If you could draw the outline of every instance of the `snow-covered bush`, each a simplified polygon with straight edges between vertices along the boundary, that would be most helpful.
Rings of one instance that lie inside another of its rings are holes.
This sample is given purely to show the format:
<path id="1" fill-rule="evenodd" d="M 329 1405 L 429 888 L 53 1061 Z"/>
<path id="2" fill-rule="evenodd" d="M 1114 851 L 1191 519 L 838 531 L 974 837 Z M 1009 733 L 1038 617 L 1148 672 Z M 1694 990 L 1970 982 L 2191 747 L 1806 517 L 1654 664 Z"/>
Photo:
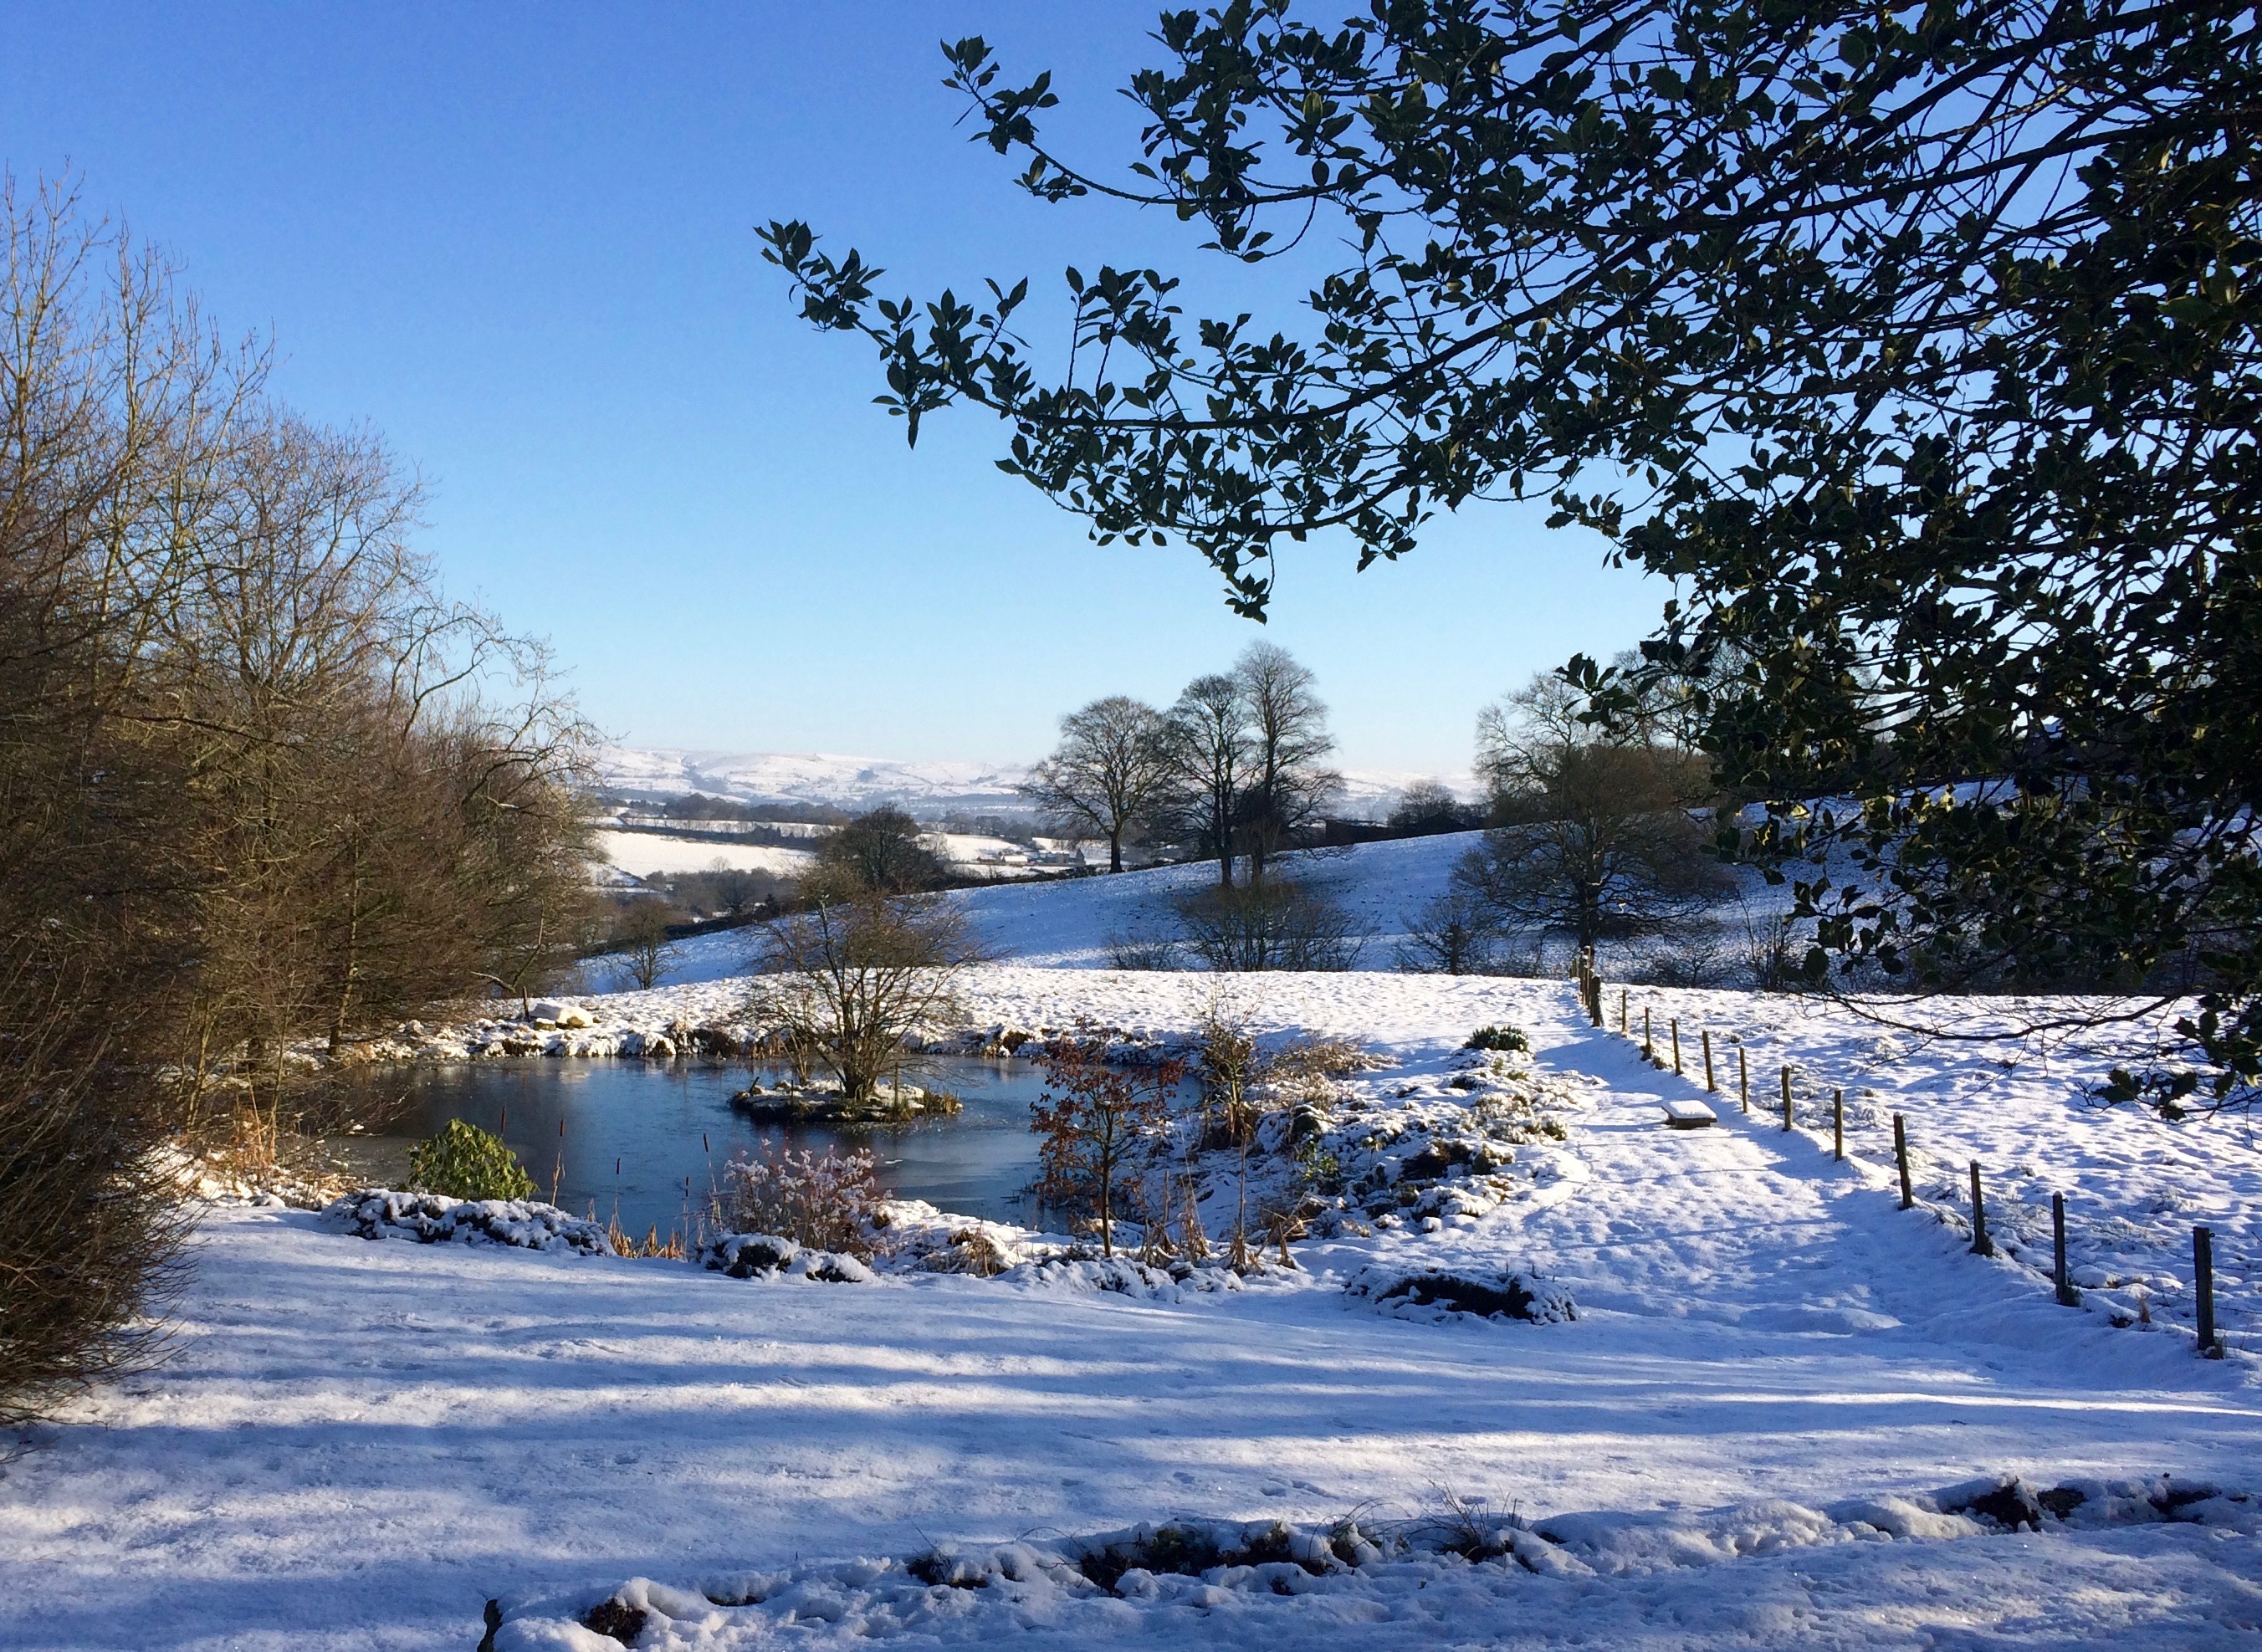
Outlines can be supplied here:
<path id="1" fill-rule="evenodd" d="M 529 1199 L 537 1189 L 507 1145 L 498 1137 L 459 1120 L 452 1120 L 443 1131 L 414 1147 L 410 1159 L 411 1187 L 417 1190 L 456 1199 L 516 1201 Z"/>
<path id="2" fill-rule="evenodd" d="M 1067 1254 L 1016 1265 L 996 1276 L 1006 1287 L 1051 1294 L 1109 1293 L 1171 1303 L 1181 1302 L 1190 1296 L 1227 1292 L 1242 1289 L 1242 1279 L 1228 1268 L 1178 1267 L 1167 1270 L 1120 1256 L 1110 1259 Z"/>
<path id="3" fill-rule="evenodd" d="M 1347 1295 L 1371 1300 L 1380 1308 L 1405 1317 L 1441 1320 L 1456 1314 L 1495 1319 L 1505 1318 L 1537 1323 L 1560 1323 L 1577 1318 L 1576 1305 L 1567 1292 L 1526 1274 L 1486 1270 L 1400 1269 L 1377 1266 L 1362 1269 L 1345 1287 Z"/>
<path id="4" fill-rule="evenodd" d="M 764 1233 L 740 1233 L 724 1236 L 702 1246 L 696 1258 L 704 1268 L 735 1278 L 799 1277 L 830 1282 L 869 1282 L 875 1276 L 858 1257 L 843 1253 L 803 1247 L 784 1236 Z"/>
<path id="5" fill-rule="evenodd" d="M 871 1255 L 870 1219 L 882 1200 L 873 1154 L 863 1150 L 843 1155 L 829 1148 L 821 1154 L 774 1147 L 752 1159 L 740 1153 L 725 1167 L 723 1195 L 725 1217 L 738 1232 L 782 1235 L 803 1246 L 867 1258 Z"/>
<path id="6" fill-rule="evenodd" d="M 547 1203 L 524 1200 L 463 1200 L 436 1194 L 368 1188 L 348 1195 L 326 1206 L 321 1217 L 333 1225 L 367 1239 L 401 1239 L 424 1243 L 491 1244 L 548 1252 L 592 1255 L 612 1255 L 615 1251 L 603 1228 Z"/>
<path id="7" fill-rule="evenodd" d="M 927 1271 L 966 1274 L 986 1278 L 994 1276 L 1017 1263 L 1019 1257 L 983 1226 L 971 1226 L 953 1231 L 945 1246 L 929 1252 L 920 1263 Z"/>

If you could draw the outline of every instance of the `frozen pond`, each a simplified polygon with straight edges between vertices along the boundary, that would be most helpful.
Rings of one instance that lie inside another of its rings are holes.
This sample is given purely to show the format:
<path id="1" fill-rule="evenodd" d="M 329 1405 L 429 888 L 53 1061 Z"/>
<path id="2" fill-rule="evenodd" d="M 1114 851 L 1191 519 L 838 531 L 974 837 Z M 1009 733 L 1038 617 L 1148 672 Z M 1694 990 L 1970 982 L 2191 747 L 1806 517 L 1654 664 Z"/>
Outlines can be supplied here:
<path id="1" fill-rule="evenodd" d="M 385 1103 L 405 1103 L 379 1132 L 333 1141 L 343 1159 L 371 1183 L 404 1186 L 411 1146 L 457 1118 L 503 1136 L 549 1199 L 555 1177 L 556 1203 L 576 1214 L 613 1217 L 638 1238 L 655 1226 L 662 1236 L 706 1212 L 709 1195 L 734 1152 L 782 1140 L 796 1149 L 866 1148 L 878 1160 L 881 1182 L 893 1196 L 926 1200 L 949 1211 L 1034 1223 L 1037 1138 L 1029 1129 L 1029 1106 L 1042 1088 L 1041 1073 L 1034 1064 L 964 1058 L 930 1059 L 904 1077 L 962 1096 L 960 1114 L 899 1125 L 848 1128 L 753 1124 L 729 1106 L 728 1097 L 746 1085 L 750 1070 L 744 1064 L 664 1064 L 634 1059 L 528 1058 L 380 1069 L 365 1081 Z"/>

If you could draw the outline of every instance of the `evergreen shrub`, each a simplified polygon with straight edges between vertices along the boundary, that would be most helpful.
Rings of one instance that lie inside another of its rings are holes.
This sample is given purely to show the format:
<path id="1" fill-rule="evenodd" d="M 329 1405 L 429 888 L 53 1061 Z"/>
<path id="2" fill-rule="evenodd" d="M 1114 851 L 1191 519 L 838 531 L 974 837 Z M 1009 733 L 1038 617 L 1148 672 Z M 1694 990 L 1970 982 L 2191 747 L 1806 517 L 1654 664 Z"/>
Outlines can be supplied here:
<path id="1" fill-rule="evenodd" d="M 1512 1027 L 1484 1026 L 1473 1032 L 1463 1047 L 1467 1049 L 1507 1052 L 1527 1052 L 1530 1048 L 1528 1038 L 1524 1032 Z"/>
<path id="2" fill-rule="evenodd" d="M 464 1199 L 526 1199 L 537 1193 L 537 1186 L 501 1138 L 456 1119 L 437 1134 L 417 1146 L 411 1153 L 411 1189 Z"/>

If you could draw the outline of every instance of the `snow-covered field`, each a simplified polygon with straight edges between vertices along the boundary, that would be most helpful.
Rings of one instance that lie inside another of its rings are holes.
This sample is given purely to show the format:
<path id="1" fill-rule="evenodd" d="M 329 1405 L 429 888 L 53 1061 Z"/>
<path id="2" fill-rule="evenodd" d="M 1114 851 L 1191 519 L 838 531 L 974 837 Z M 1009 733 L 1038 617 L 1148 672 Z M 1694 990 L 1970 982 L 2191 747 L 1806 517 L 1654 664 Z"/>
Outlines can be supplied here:
<path id="1" fill-rule="evenodd" d="M 610 866 L 637 877 L 722 869 L 759 871 L 794 879 L 804 874 L 818 862 L 814 850 L 735 840 L 717 831 L 670 833 L 602 830 L 593 835 L 596 848 Z M 1064 854 L 1033 854 L 1023 845 L 996 837 L 938 832 L 923 835 L 929 846 L 963 873 L 1004 879 L 1038 877 L 1056 872 L 1068 863 Z"/>
<path id="2" fill-rule="evenodd" d="M 1914 1038 L 1811 1000 L 1635 989 L 1630 1017 L 1682 1025 L 1686 1078 L 1648 1066 L 1633 1042 L 1588 1026 L 1563 983 L 1362 974 L 1239 978 L 1223 985 L 1263 1026 L 1355 1038 L 1395 1064 L 1347 1080 L 1346 1109 L 1378 1127 L 1449 1104 L 1471 1028 L 1509 1023 L 1530 1032 L 1538 1071 L 1580 1101 L 1499 1207 L 1303 1241 L 1296 1268 L 1222 1293 L 1098 1293 L 1064 1280 L 885 1271 L 868 1284 L 729 1279 L 674 1263 L 359 1240 L 282 1209 L 220 1210 L 205 1224 L 171 1362 L 82 1403 L 0 1478 L 0 1647 L 472 1648 L 497 1598 L 496 1648 L 619 1646 L 574 1621 L 609 1596 L 643 1613 L 642 1648 L 1006 1647 L 2233 1647 L 2262 1634 L 2262 1156 L 2240 1126 L 2099 1110 L 2085 1092 L 2117 1055 L 2098 1039 L 2001 1045 Z M 1219 984 L 1205 977 L 1072 969 L 1177 871 L 963 896 L 1029 962 L 980 971 L 968 995 L 976 1024 L 1183 1034 Z M 1069 1565 L 1082 1540 L 1152 1520 L 1284 1521 L 1299 1544 L 1351 1517 L 1379 1536 L 1458 1505 L 1503 1555 L 1473 1563 L 1423 1544 L 1358 1558 L 1131 1573 L 1103 1590 Z M 1423 1268 L 1537 1275 L 1577 1304 L 1567 1323 L 1489 1322 L 1350 1294 L 1348 1281 Z M 719 936 L 701 943 L 703 980 L 581 1002 L 600 1031 L 726 1019 L 745 997 Z M 2002 1475 L 2066 1493 L 2027 1532 L 1959 1512 L 1945 1488 Z M 2229 1359 L 2200 1360 L 2190 1332 L 2189 1228 L 2212 1225 Z M 1452 839 L 1375 845 L 1374 909 L 1395 909 L 1451 861 Z M 2068 1194 L 2086 1307 L 2057 1306 L 2045 1277 L 2049 1191 Z M 1663 1130 L 1660 1101 L 1700 1097 L 1702 1028 L 1725 1083 L 1718 1129 Z M 1961 1175 L 1980 1159 L 2003 1256 L 1970 1254 Z M 1920 1153 L 1917 1210 L 1900 1210 L 1889 1151 L 1891 1112 L 1903 1112 Z M 1849 1161 L 1832 1160 L 1827 1101 L 1848 1095 Z M 1799 1128 L 1782 1131 L 1776 1074 L 1789 1063 Z M 1737 1048 L 1753 1072 L 1753 1115 L 1734 1103 Z"/>
<path id="3" fill-rule="evenodd" d="M 785 877 L 799 877 L 816 863 L 813 851 L 773 844 L 736 842 L 713 836 L 666 836 L 648 832 L 601 830 L 594 834 L 596 847 L 611 866 L 637 877 L 723 869 L 765 872 Z"/>

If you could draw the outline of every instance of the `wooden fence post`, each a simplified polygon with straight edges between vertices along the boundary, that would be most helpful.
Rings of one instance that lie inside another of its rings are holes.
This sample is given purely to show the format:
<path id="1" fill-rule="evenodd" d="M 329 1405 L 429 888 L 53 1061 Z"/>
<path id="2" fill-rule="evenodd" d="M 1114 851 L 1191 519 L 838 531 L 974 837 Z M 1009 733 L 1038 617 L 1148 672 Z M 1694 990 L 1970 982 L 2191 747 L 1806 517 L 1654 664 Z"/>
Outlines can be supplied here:
<path id="1" fill-rule="evenodd" d="M 1913 1196 L 1904 1117 L 1897 1112 L 1893 1117 L 1894 1138 L 1901 1194 L 1901 1208 L 1905 1210 L 1913 1207 Z"/>
<path id="2" fill-rule="evenodd" d="M 1749 1115 L 1749 1091 L 1747 1052 L 1744 1045 L 1740 1043 L 1738 1048 L 1740 1103 L 1742 1113 Z"/>
<path id="3" fill-rule="evenodd" d="M 2195 1301 L 2199 1353 L 2208 1358 L 2223 1357 L 2223 1347 L 2215 1328 L 2214 1310 L 2211 1229 L 2200 1225 L 2193 1231 Z"/>
<path id="4" fill-rule="evenodd" d="M 1630 1036 L 1629 1014 L 1628 1010 L 1629 993 L 1627 989 L 1621 988 L 1621 1008 L 1619 1030 L 1621 1036 Z"/>
<path id="5" fill-rule="evenodd" d="M 1645 1029 L 1643 1045 L 1645 1058 L 1654 1063 L 1654 1052 L 1651 1009 L 1646 1004 L 1645 1010 Z"/>
<path id="6" fill-rule="evenodd" d="M 1669 1018 L 1670 1038 L 1673 1055 L 1673 1069 L 1676 1076 L 1682 1075 L 1683 1070 L 1678 1030 L 1677 1017 Z"/>
<path id="7" fill-rule="evenodd" d="M 1844 1116 L 1842 1088 L 1833 1089 L 1833 1158 L 1841 1162 L 1844 1160 Z"/>
<path id="8" fill-rule="evenodd" d="M 2052 1197 L 2054 1263 L 2054 1281 L 2056 1298 L 2060 1305 L 2077 1308 L 2081 1305 L 2081 1297 L 2070 1281 L 2068 1267 L 2064 1197 L 2062 1192 L 2054 1192 Z"/>
<path id="9" fill-rule="evenodd" d="M 1781 1068 L 1781 1095 L 1783 1124 L 1782 1128 L 1787 1132 L 1793 1129 L 1793 1104 L 1791 1083 L 1791 1068 L 1786 1065 Z"/>
<path id="10" fill-rule="evenodd" d="M 1591 1025 L 1599 1029 L 1604 1025 L 1603 1004 L 1603 983 L 1598 976 L 1590 975 L 1588 979 L 1588 1006 Z"/>
<path id="11" fill-rule="evenodd" d="M 1717 1093 L 1711 1045 L 1708 1028 L 1701 1030 L 1701 1035 L 1705 1075 L 1705 1086 L 1708 1093 Z"/>
<path id="12" fill-rule="evenodd" d="M 1973 1212 L 1971 1253 L 1978 1255 L 1992 1257 L 1995 1251 L 1986 1230 L 1980 1162 L 1975 1160 L 1970 1162 L 1970 1178 Z"/>

